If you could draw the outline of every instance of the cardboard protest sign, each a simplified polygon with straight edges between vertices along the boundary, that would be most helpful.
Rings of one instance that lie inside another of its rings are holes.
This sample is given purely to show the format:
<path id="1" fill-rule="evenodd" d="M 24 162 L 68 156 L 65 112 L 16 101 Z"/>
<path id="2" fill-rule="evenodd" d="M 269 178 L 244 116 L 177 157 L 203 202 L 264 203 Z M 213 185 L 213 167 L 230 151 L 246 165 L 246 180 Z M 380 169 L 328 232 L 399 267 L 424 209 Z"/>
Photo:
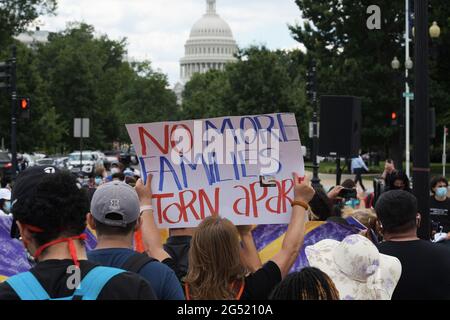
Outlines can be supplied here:
<path id="1" fill-rule="evenodd" d="M 218 215 L 227 218 L 237 225 L 246 224 L 265 224 L 288 223 L 291 211 L 290 202 L 293 198 L 293 172 L 297 172 L 300 176 L 304 176 L 304 165 L 300 139 L 294 114 L 279 114 L 225 117 L 211 119 L 141 124 L 130 124 L 126 126 L 140 162 L 142 175 L 152 174 L 153 203 L 156 223 L 161 228 L 195 227 L 205 218 L 212 215 Z"/>

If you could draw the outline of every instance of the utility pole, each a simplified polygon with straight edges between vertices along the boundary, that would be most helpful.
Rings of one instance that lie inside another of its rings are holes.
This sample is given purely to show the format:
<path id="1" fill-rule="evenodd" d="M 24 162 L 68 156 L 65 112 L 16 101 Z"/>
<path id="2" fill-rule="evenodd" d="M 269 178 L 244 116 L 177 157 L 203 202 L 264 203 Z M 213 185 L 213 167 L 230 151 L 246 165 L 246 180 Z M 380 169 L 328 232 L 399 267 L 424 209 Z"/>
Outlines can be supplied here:
<path id="1" fill-rule="evenodd" d="M 429 81 L 429 73 L 428 56 L 429 52 L 428 39 L 428 0 L 415 0 L 415 31 L 416 35 L 415 52 L 415 63 L 416 67 L 415 72 L 415 99 L 416 101 L 414 111 L 416 121 L 414 123 L 414 150 L 413 155 L 414 159 L 413 176 L 413 190 L 418 202 L 418 210 L 421 215 L 421 224 L 418 231 L 418 237 L 424 240 L 429 240 L 431 231 L 429 210 L 430 206 L 429 185 L 430 177 L 429 136 L 429 95 L 428 91 Z"/>
<path id="2" fill-rule="evenodd" d="M 445 178 L 446 174 L 446 152 L 447 146 L 446 148 L 447 141 L 448 129 L 445 125 L 444 127 L 443 144 L 442 162 L 443 166 L 443 175 Z"/>
<path id="3" fill-rule="evenodd" d="M 16 58 L 17 50 L 15 44 L 12 47 L 12 57 L 10 61 L 10 69 L 11 67 L 10 75 L 10 82 L 11 104 L 11 144 L 12 166 L 12 177 L 13 181 L 16 178 L 18 166 L 17 159 L 17 101 L 16 74 Z"/>
<path id="4" fill-rule="evenodd" d="M 408 81 L 409 71 L 407 64 L 411 59 L 410 58 L 410 11 L 409 4 L 410 0 L 405 0 L 405 80 L 405 136 L 406 140 L 405 143 L 406 172 L 407 176 L 410 177 L 410 95 L 410 89 Z"/>
<path id="5" fill-rule="evenodd" d="M 313 144 L 312 148 L 313 172 L 313 176 L 311 180 L 312 187 L 321 187 L 319 175 L 319 165 L 317 160 L 319 143 L 319 134 L 318 113 L 318 109 L 317 102 L 318 104 L 317 93 L 317 67 L 315 59 L 311 60 L 307 76 L 307 95 L 310 100 L 313 107 L 312 130 L 312 140 Z"/>

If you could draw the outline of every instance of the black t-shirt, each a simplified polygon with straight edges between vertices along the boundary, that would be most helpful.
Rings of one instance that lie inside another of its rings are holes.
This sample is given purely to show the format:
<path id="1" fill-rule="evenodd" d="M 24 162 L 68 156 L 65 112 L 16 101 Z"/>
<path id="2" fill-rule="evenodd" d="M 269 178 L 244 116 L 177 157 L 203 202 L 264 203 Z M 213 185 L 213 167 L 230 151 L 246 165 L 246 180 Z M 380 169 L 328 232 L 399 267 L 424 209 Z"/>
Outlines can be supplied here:
<path id="1" fill-rule="evenodd" d="M 437 201 L 433 195 L 430 200 L 430 217 L 433 221 L 437 222 L 443 227 L 443 231 L 447 233 L 450 232 L 450 198 L 446 198 L 446 200 L 444 201 Z"/>
<path id="2" fill-rule="evenodd" d="M 391 300 L 413 300 L 442 299 L 450 299 L 450 251 L 447 247 L 422 240 L 416 240 L 412 241 L 389 241 L 381 243 L 377 246 L 381 253 L 399 258 L 402 265 L 402 273 Z"/>
<path id="3" fill-rule="evenodd" d="M 182 282 L 187 273 L 188 269 L 188 260 L 190 247 L 192 236 L 172 236 L 167 239 L 166 244 L 164 244 L 164 250 L 171 256 L 172 260 L 168 263 L 169 259 L 162 262 L 164 263 L 173 269 L 179 280 Z"/>
<path id="4" fill-rule="evenodd" d="M 149 283 L 139 275 L 128 272 L 124 272 L 113 277 L 104 287 L 98 296 L 98 300 L 155 300 L 156 297 Z M 67 268 L 73 264 L 73 260 L 47 260 L 39 263 L 33 268 L 30 271 L 36 278 L 52 299 L 71 296 L 75 291 L 68 289 L 66 284 L 70 274 L 67 273 Z M 0 283 L 0 300 L 19 300 L 19 296 L 15 292 L 6 282 Z M 81 277 L 82 279 L 97 265 L 86 260 L 82 260 L 80 263 Z"/>
<path id="5" fill-rule="evenodd" d="M 385 186 L 384 191 L 388 191 L 390 190 L 390 186 L 392 185 L 394 181 L 394 177 L 396 176 L 397 172 L 398 171 L 394 171 L 390 173 L 387 173 L 385 178 L 384 180 L 385 182 Z"/>
<path id="6" fill-rule="evenodd" d="M 269 296 L 277 284 L 281 282 L 282 279 L 281 272 L 277 264 L 272 261 L 268 261 L 262 268 L 251 274 L 245 278 L 245 285 L 243 293 L 240 300 L 268 300 Z"/>

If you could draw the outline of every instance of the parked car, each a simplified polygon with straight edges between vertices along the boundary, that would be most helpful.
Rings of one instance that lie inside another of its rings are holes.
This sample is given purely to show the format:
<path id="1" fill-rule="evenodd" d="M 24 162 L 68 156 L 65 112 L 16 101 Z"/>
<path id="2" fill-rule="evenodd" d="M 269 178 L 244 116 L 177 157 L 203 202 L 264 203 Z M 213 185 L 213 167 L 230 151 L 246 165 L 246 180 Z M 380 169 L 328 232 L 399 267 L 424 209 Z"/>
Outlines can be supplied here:
<path id="1" fill-rule="evenodd" d="M 32 155 L 26 153 L 22 155 L 27 167 L 31 167 L 37 165 L 35 164 L 36 158 L 36 157 Z"/>
<path id="2" fill-rule="evenodd" d="M 112 150 L 113 151 L 106 151 L 104 152 L 105 156 L 104 165 L 106 169 L 106 170 L 110 170 L 111 165 L 114 163 L 118 163 L 120 159 L 120 151 L 116 151 Z"/>
<path id="3" fill-rule="evenodd" d="M 47 155 L 42 153 L 35 153 L 37 152 L 33 153 L 33 155 L 35 158 L 36 159 L 43 159 L 47 157 Z"/>
<path id="4" fill-rule="evenodd" d="M 12 170 L 12 165 L 11 158 L 8 152 L 0 151 L 0 176 L 5 177 L 11 176 L 13 171 Z"/>
<path id="5" fill-rule="evenodd" d="M 52 158 L 42 158 L 44 159 L 40 159 L 36 160 L 36 165 L 41 166 L 57 166 L 56 160 Z"/>
<path id="6" fill-rule="evenodd" d="M 58 168 L 63 169 L 68 169 L 68 164 L 69 158 L 67 157 L 59 157 L 55 159 L 56 165 Z"/>
<path id="7" fill-rule="evenodd" d="M 80 173 L 84 175 L 90 175 L 94 173 L 96 166 L 101 164 L 101 160 L 98 159 L 98 155 L 91 151 L 83 151 L 81 156 L 80 150 L 69 154 L 68 163 L 68 168 L 71 172 L 76 173 Z"/>
<path id="8" fill-rule="evenodd" d="M 131 165 L 136 165 L 140 162 L 138 162 L 138 158 L 137 156 L 133 145 L 130 145 L 130 146 L 123 148 L 120 154 L 120 159 L 119 161 L 125 165 L 127 167 Z"/>
<path id="9" fill-rule="evenodd" d="M 93 153 L 96 157 L 97 158 L 97 162 L 102 164 L 104 166 L 106 158 L 105 154 L 103 152 L 99 151 L 94 151 Z"/>

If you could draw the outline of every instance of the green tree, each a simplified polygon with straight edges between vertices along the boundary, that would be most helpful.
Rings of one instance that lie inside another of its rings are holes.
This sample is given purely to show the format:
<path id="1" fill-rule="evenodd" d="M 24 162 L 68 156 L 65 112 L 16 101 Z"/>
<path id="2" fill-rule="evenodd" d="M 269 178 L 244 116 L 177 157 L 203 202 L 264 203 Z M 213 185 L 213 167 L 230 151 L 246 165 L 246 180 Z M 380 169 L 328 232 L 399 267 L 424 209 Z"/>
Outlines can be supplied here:
<path id="1" fill-rule="evenodd" d="M 46 106 L 51 105 L 51 100 L 46 94 L 46 88 L 47 84 L 42 78 L 38 68 L 38 60 L 35 52 L 20 43 L 16 42 L 17 50 L 17 90 L 18 96 L 25 96 L 31 98 L 31 120 L 17 119 L 17 147 L 19 151 L 36 150 L 39 146 L 39 142 L 46 128 L 39 125 L 39 121 L 46 109 Z M 10 124 L 11 106 L 9 93 L 4 90 L 0 95 L 0 113 L 5 116 L 0 117 L 1 137 L 5 139 L 5 144 L 9 147 L 10 137 Z"/>
<path id="2" fill-rule="evenodd" d="M 130 142 L 124 124 L 137 122 L 158 121 L 176 119 L 178 110 L 174 93 L 170 91 L 166 76 L 152 70 L 149 62 L 131 64 L 125 60 L 126 54 L 126 39 L 116 41 L 109 39 L 106 35 L 96 36 L 93 26 L 82 23 L 70 23 L 65 31 L 49 35 L 49 42 L 31 50 L 18 42 L 18 94 L 31 97 L 31 120 L 18 120 L 18 150 L 30 152 L 45 149 L 49 152 L 68 152 L 78 148 L 79 140 L 72 137 L 73 118 L 84 117 L 91 119 L 90 138 L 85 140 L 85 147 L 92 149 L 110 149 L 113 141 Z M 0 118 L 0 126 L 2 135 L 9 146 L 10 119 L 10 109 L 9 98 L 4 92 L 0 98 L 0 113 L 8 116 Z M 56 131 L 55 124 L 60 124 Z"/>
<path id="3" fill-rule="evenodd" d="M 194 119 L 216 117 L 230 115 L 225 104 L 227 96 L 230 94 L 230 88 L 226 73 L 216 70 L 211 70 L 204 74 L 195 74 L 192 78 L 186 85 L 183 94 L 183 108 L 181 113 L 182 119 Z"/>
<path id="4" fill-rule="evenodd" d="M 49 43 L 40 47 L 38 53 L 40 64 L 40 69 L 48 85 L 48 94 L 57 110 L 68 123 L 72 124 L 74 118 L 85 117 L 91 119 L 91 138 L 86 139 L 86 148 L 110 148 L 112 142 L 120 138 L 126 139 L 122 125 L 129 120 L 122 114 L 130 114 L 116 104 L 117 98 L 132 86 L 134 82 L 139 80 L 138 70 L 134 70 L 130 63 L 125 61 L 126 49 L 126 39 L 115 41 L 111 40 L 105 35 L 98 37 L 94 35 L 95 31 L 92 26 L 82 23 L 71 23 L 65 31 L 50 36 Z M 72 138 L 70 129 L 63 138 L 71 149 L 78 148 L 78 139 Z"/>
<path id="5" fill-rule="evenodd" d="M 41 126 L 39 127 L 45 128 L 45 133 L 42 137 L 42 140 L 40 141 L 42 149 L 49 154 L 56 154 L 61 151 L 62 143 L 62 139 L 68 132 L 68 123 L 62 119 L 61 115 L 57 113 L 55 106 L 47 109 L 37 123 Z"/>
<path id="6" fill-rule="evenodd" d="M 404 62 L 404 2 L 384 0 L 296 0 L 304 22 L 289 27 L 296 40 L 306 46 L 309 56 L 318 60 L 318 81 L 320 94 L 352 95 L 362 97 L 363 121 L 362 141 L 365 149 L 375 149 L 386 148 L 395 141 L 399 131 L 390 127 L 389 114 L 393 111 L 399 112 L 402 108 L 402 94 L 405 85 L 400 81 L 399 71 L 392 71 L 391 62 L 395 55 Z M 448 111 L 449 65 L 448 58 L 450 39 L 448 31 L 450 11 L 447 1 L 430 1 L 430 25 L 433 20 L 439 21 L 443 31 L 439 44 L 439 53 L 438 68 L 432 68 L 431 102 L 438 110 L 438 118 L 445 122 L 445 115 L 450 115 Z M 369 5 L 377 5 L 381 8 L 382 20 L 381 30 L 368 30 L 365 22 L 369 16 L 365 11 Z M 414 41 L 410 51 L 414 56 Z"/>
<path id="7" fill-rule="evenodd" d="M 117 95 L 114 102 L 115 109 L 118 115 L 120 125 L 119 133 L 122 140 L 129 140 L 128 135 L 125 129 L 125 124 L 153 122 L 164 121 L 177 120 L 178 116 L 178 107 L 175 94 L 168 88 L 169 84 L 166 75 L 154 71 L 149 62 L 144 62 L 140 63 L 132 63 L 134 73 L 126 86 Z"/>
<path id="8" fill-rule="evenodd" d="M 311 110 L 305 99 L 305 86 L 304 79 L 305 69 L 303 65 L 305 57 L 300 51 L 271 51 L 264 47 L 250 47 L 239 52 L 237 62 L 227 65 L 224 71 L 210 71 L 204 74 L 197 74 L 187 83 L 183 97 L 183 118 L 199 118 L 223 116 L 262 114 L 281 112 L 292 112 L 296 114 L 301 136 L 305 140 Z"/>

